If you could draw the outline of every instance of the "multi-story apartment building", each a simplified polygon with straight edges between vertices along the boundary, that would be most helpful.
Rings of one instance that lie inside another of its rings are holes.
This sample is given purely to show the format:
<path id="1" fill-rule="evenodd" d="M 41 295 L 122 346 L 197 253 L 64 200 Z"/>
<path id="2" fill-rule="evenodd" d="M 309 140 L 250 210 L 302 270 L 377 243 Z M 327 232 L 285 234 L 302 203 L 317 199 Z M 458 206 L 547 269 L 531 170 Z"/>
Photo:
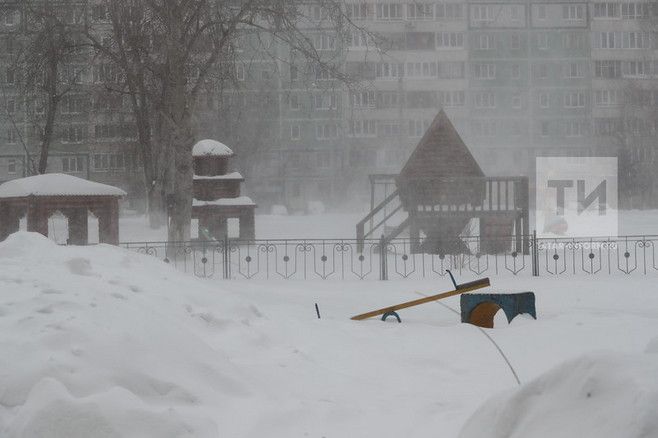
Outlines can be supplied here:
<path id="1" fill-rule="evenodd" d="M 309 64 L 279 42 L 251 34 L 238 44 L 235 81 L 208 93 L 199 107 L 199 136 L 215 137 L 236 149 L 241 170 L 246 173 L 248 187 L 261 206 L 278 203 L 302 210 L 314 198 L 335 205 L 367 196 L 367 174 L 397 172 L 440 108 L 444 108 L 487 174 L 531 175 L 536 155 L 614 155 L 620 153 L 622 168 L 631 176 L 653 164 L 658 76 L 658 41 L 651 25 L 658 21 L 656 4 L 636 1 L 502 0 L 345 0 L 345 12 L 357 27 L 336 32 L 319 6 L 308 4 L 306 31 L 321 57 L 358 81 L 348 87 L 320 66 Z M 136 162 L 130 134 L 130 112 L 124 102 L 94 96 L 67 102 L 58 126 L 60 134 L 51 163 L 52 170 L 79 173 L 93 179 L 122 185 L 140 194 L 140 174 L 130 169 L 131 179 L 123 176 Z M 0 19 L 0 70 L 3 105 L 13 116 L 0 119 L 0 180 L 20 175 L 25 154 L 14 128 L 32 145 L 28 116 L 39 112 L 18 102 L 8 63 L 14 33 L 20 30 L 20 10 L 13 15 L 4 13 Z M 110 66 L 90 65 L 81 78 L 81 86 L 97 84 L 112 78 Z M 96 9 L 81 13 L 98 26 L 103 26 L 103 11 Z"/>

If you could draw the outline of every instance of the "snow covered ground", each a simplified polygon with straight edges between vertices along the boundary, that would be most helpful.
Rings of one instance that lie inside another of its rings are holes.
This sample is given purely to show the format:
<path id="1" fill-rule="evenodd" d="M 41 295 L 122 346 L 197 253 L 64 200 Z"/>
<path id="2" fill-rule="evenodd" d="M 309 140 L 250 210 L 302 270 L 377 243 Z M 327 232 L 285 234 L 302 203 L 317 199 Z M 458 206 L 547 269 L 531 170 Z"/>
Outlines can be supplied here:
<path id="1" fill-rule="evenodd" d="M 655 381 L 658 357 L 658 292 L 651 278 L 636 277 L 492 279 L 493 289 L 534 290 L 537 295 L 538 321 L 518 316 L 510 326 L 496 318 L 497 328 L 489 331 L 508 357 L 524 384 L 554 367 L 584 355 L 574 366 L 563 366 L 516 393 L 516 380 L 497 351 L 476 327 L 459 323 L 459 316 L 436 302 L 400 312 L 403 323 L 374 320 L 355 322 L 348 318 L 355 314 L 451 288 L 447 281 L 289 281 L 264 282 L 203 280 L 179 272 L 156 259 L 108 246 L 61 247 L 38 235 L 19 232 L 0 244 L 0 437 L 394 437 L 457 437 L 468 420 L 462 437 L 545 437 L 563 413 L 567 422 L 593 424 L 592 415 L 605 414 L 609 431 L 618 432 L 635 411 L 633 433 L 591 435 L 582 431 L 554 436 L 639 437 L 658 436 L 655 420 L 644 414 L 658 405 L 658 386 Z M 470 416 L 491 396 L 497 396 L 469 420 Z M 318 302 L 323 319 L 317 320 L 313 304 Z M 458 310 L 458 297 L 444 303 Z M 587 404 L 589 391 L 595 403 Z"/>

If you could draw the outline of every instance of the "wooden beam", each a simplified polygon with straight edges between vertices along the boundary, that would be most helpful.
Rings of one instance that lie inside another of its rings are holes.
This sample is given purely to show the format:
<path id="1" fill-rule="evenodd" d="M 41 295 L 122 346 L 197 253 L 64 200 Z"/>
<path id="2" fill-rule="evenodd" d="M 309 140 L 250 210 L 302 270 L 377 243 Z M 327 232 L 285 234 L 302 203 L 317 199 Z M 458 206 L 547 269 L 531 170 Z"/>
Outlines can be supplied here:
<path id="1" fill-rule="evenodd" d="M 442 299 L 490 286 L 490 282 L 489 278 L 484 278 L 478 280 L 458 285 L 457 289 L 452 291 L 446 292 L 415 300 L 395 305 L 351 317 L 352 320 L 363 320 L 386 313 L 395 311 Z"/>

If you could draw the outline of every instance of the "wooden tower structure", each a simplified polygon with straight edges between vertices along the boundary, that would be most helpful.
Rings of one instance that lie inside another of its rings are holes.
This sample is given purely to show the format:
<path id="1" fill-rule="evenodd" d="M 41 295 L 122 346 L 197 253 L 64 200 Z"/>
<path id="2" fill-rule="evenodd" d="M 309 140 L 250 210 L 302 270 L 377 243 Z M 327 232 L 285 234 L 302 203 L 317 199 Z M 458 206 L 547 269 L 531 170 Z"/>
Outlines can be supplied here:
<path id="1" fill-rule="evenodd" d="M 357 226 L 357 239 L 376 238 L 382 235 L 389 240 L 408 232 L 414 252 L 445 254 L 466 253 L 470 251 L 460 237 L 472 219 L 478 219 L 481 251 L 492 252 L 505 249 L 513 243 L 519 251 L 527 252 L 527 243 L 523 240 L 528 233 L 528 180 L 524 177 L 486 177 L 480 167 L 443 110 L 440 110 L 398 175 L 371 175 L 371 211 Z M 374 197 L 376 184 L 389 184 L 392 180 L 397 188 L 381 202 L 375 206 Z M 390 231 L 382 227 L 396 215 L 400 216 L 403 211 L 406 215 L 405 219 Z M 382 220 L 374 220 L 378 216 L 383 216 Z"/>
<path id="2" fill-rule="evenodd" d="M 241 196 L 241 185 L 245 180 L 239 172 L 228 172 L 229 161 L 234 155 L 233 151 L 225 145 L 215 140 L 202 140 L 193 147 L 194 174 L 193 189 L 194 194 L 192 215 L 199 220 L 199 239 L 224 239 L 227 234 L 227 219 L 236 217 L 239 221 L 239 238 L 247 240 L 255 239 L 255 209 L 257 205 L 248 196 Z"/>

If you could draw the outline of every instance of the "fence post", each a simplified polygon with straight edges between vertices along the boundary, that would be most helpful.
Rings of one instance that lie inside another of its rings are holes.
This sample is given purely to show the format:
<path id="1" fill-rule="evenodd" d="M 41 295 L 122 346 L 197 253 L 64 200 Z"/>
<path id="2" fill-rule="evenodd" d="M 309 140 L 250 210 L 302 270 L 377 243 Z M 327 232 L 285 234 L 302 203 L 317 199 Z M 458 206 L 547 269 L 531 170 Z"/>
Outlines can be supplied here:
<path id="1" fill-rule="evenodd" d="M 229 240 L 227 232 L 224 236 L 223 253 L 223 279 L 230 279 L 231 276 L 230 271 L 230 259 Z"/>
<path id="2" fill-rule="evenodd" d="M 388 280 L 387 267 L 387 255 L 386 240 L 384 235 L 382 234 L 380 238 L 380 280 Z"/>
<path id="3" fill-rule="evenodd" d="M 532 239 L 532 252 L 531 256 L 532 264 L 532 275 L 538 278 L 539 274 L 539 258 L 538 245 L 537 234 L 536 230 L 533 230 Z"/>

